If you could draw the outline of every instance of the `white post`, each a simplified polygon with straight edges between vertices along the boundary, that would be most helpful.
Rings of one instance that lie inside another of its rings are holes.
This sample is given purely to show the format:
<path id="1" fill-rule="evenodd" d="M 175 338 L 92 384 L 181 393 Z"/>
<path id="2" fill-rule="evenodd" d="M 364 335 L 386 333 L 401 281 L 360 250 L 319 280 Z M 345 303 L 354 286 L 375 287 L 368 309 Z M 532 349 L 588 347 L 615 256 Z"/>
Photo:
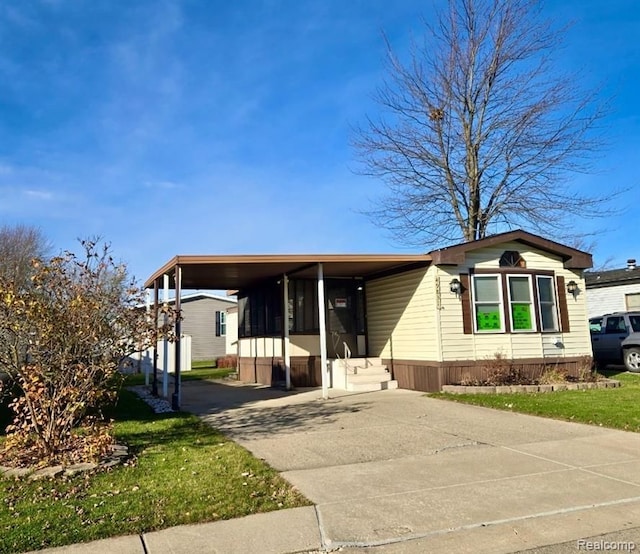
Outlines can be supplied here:
<path id="1" fill-rule="evenodd" d="M 163 377 L 162 396 L 166 398 L 168 397 L 168 380 L 169 358 L 169 342 L 165 335 L 163 343 Z M 163 304 L 166 308 L 168 304 L 169 298 L 169 275 L 165 274 L 163 277 Z M 164 321 L 164 325 L 166 326 L 168 322 L 168 316 L 165 310 Z"/>
<path id="2" fill-rule="evenodd" d="M 318 263 L 318 299 L 319 321 L 320 344 L 321 364 L 322 398 L 328 399 L 327 358 L 326 324 L 325 309 L 324 278 L 323 275 L 323 263 Z"/>
<path id="3" fill-rule="evenodd" d="M 176 341 L 174 345 L 174 393 L 172 397 L 172 408 L 179 411 L 181 402 L 181 376 L 182 360 L 181 343 L 182 339 L 181 326 L 181 296 L 182 292 L 181 287 L 182 283 L 181 278 L 181 265 L 176 265 L 174 278 L 175 284 L 175 304 L 176 314 L 175 329 Z"/>
<path id="4" fill-rule="evenodd" d="M 149 350 L 148 347 L 145 351 L 144 359 L 145 361 L 144 365 L 145 369 L 145 386 L 149 386 L 150 376 L 148 358 Z M 145 292 L 145 299 L 147 319 L 151 317 L 151 297 L 150 290 L 147 289 Z M 140 351 L 140 359 L 142 360 L 143 355 Z"/>
<path id="5" fill-rule="evenodd" d="M 290 347 L 289 322 L 288 312 L 289 310 L 289 295 L 288 286 L 289 282 L 287 274 L 283 275 L 283 306 L 282 310 L 283 332 L 283 354 L 285 369 L 286 390 L 291 390 L 291 370 Z"/>

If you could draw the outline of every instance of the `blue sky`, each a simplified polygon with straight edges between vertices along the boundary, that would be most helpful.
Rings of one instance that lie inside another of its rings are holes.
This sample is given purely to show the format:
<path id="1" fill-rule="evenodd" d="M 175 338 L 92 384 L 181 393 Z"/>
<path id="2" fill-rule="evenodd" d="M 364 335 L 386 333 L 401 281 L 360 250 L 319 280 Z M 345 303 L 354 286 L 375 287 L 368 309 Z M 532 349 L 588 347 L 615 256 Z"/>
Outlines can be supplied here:
<path id="1" fill-rule="evenodd" d="M 411 0 L 173 0 L 20 0 L 0 3 L 0 224 L 26 223 L 39 226 L 58 249 L 75 249 L 77 238 L 99 235 L 111 242 L 116 256 L 126 262 L 135 275 L 143 280 L 175 254 L 378 252 L 414 251 L 392 242 L 385 231 L 357 212 L 385 191 L 381 182 L 354 174 L 355 157 L 350 145 L 350 128 L 379 109 L 370 97 L 384 75 L 383 29 L 397 53 L 405 53 L 412 33 L 421 33 L 420 17 L 429 18 L 434 2 Z M 572 186 L 606 193 L 620 186 L 630 189 L 617 202 L 622 212 L 608 221 L 576 222 L 576 231 L 603 229 L 593 250 L 595 263 L 622 267 L 629 256 L 639 258 L 640 152 L 640 11 L 635 0 L 556 0 L 545 3 L 545 14 L 561 23 L 573 21 L 558 60 L 562 69 L 581 72 L 586 86 L 603 86 L 603 96 L 611 97 L 611 111 L 602 128 L 609 144 L 596 161 L 597 174 L 575 176 Z"/>

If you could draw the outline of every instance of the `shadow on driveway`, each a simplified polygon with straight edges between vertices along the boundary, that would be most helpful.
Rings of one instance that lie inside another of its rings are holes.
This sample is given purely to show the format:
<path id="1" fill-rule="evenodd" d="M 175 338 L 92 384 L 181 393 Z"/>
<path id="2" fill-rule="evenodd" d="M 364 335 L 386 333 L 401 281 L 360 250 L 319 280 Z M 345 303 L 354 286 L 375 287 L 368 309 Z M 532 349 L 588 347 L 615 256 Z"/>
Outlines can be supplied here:
<path id="1" fill-rule="evenodd" d="M 322 426 L 334 424 L 346 414 L 353 414 L 367 409 L 371 404 L 367 401 L 345 404 L 336 399 L 322 400 L 318 389 L 301 389 L 286 391 L 259 385 L 249 385 L 223 382 L 201 381 L 183 383 L 182 409 L 197 415 L 232 438 L 244 440 L 273 436 L 274 433 L 283 433 L 310 430 L 316 431 L 321 430 Z"/>

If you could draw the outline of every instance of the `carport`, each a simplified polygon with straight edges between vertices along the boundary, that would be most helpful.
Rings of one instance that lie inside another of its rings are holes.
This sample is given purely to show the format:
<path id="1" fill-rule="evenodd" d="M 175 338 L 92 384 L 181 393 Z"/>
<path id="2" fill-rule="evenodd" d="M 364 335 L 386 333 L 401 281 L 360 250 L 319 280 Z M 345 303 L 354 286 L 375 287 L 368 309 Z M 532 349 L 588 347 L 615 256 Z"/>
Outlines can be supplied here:
<path id="1" fill-rule="evenodd" d="M 364 282 L 369 279 L 427 266 L 432 259 L 429 255 L 340 254 L 332 255 L 180 255 L 173 258 L 154 273 L 145 283 L 145 288 L 153 290 L 153 312 L 157 322 L 159 309 L 159 292 L 163 290 L 163 301 L 168 301 L 168 290 L 175 290 L 175 307 L 179 314 L 181 292 L 186 289 L 241 291 L 268 281 L 273 281 L 280 287 L 282 300 L 281 311 L 282 316 L 281 335 L 284 369 L 287 389 L 291 387 L 291 360 L 289 326 L 284 316 L 289 313 L 289 279 L 314 279 L 317 284 L 317 307 L 321 362 L 321 377 L 323 397 L 328 398 L 328 366 L 325 293 L 327 279 L 344 279 Z M 175 410 L 180 408 L 180 369 L 181 354 L 179 340 L 175 348 L 175 364 L 176 370 L 172 403 Z M 154 353 L 153 390 L 157 394 L 157 352 Z M 180 318 L 175 323 L 175 336 L 181 336 Z"/>

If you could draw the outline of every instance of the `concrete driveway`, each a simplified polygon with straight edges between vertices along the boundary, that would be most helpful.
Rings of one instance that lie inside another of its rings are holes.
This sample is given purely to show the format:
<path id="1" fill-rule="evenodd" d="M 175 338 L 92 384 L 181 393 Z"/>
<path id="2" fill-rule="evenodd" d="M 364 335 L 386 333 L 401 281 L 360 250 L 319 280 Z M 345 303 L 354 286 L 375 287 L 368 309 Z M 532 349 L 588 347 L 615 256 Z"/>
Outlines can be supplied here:
<path id="1" fill-rule="evenodd" d="M 183 383 L 183 408 L 199 415 L 278 470 L 314 503 L 323 546 L 351 551 L 416 552 L 515 552 L 568 542 L 539 552 L 573 552 L 580 549 L 577 540 L 609 533 L 608 540 L 633 542 L 640 551 L 640 434 L 631 433 L 492 410 L 432 399 L 416 392 L 403 390 L 343 395 L 322 401 L 319 390 L 286 393 L 269 389 L 205 382 Z"/>

